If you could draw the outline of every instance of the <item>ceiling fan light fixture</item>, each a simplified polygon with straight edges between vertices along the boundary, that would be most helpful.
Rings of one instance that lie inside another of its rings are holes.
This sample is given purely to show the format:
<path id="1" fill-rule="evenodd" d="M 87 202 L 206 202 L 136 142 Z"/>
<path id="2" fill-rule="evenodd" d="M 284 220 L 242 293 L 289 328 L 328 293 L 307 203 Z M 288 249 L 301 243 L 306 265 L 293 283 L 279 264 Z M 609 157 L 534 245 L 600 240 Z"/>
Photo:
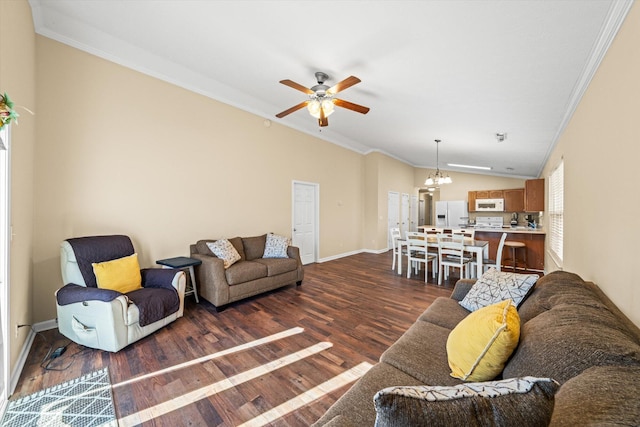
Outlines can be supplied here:
<path id="1" fill-rule="evenodd" d="M 318 118 L 320 117 L 320 110 L 321 106 L 319 101 L 317 99 L 313 99 L 308 103 L 307 107 L 308 111 L 313 117 Z"/>
<path id="2" fill-rule="evenodd" d="M 321 103 L 325 116 L 326 117 L 330 115 L 334 112 L 334 104 L 333 99 L 329 98 L 325 98 Z"/>
<path id="3" fill-rule="evenodd" d="M 321 108 L 324 112 L 324 117 L 328 117 L 330 115 L 334 112 L 334 104 L 332 98 L 324 98 L 322 99 L 314 98 L 308 103 L 307 108 L 311 116 L 319 119 L 321 115 L 320 112 Z"/>

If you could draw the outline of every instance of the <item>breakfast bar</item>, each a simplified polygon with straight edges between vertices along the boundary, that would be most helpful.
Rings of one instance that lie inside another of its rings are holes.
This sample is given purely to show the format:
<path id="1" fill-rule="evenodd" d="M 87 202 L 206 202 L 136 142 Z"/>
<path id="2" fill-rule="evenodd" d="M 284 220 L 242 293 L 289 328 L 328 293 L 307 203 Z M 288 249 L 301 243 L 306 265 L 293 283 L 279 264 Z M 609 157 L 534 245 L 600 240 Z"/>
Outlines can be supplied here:
<path id="1" fill-rule="evenodd" d="M 488 258 L 495 259 L 498 246 L 503 233 L 507 233 L 507 237 L 506 241 L 517 241 L 525 243 L 526 249 L 527 270 L 543 272 L 544 268 L 545 239 L 546 233 L 543 229 L 520 226 L 515 227 L 505 226 L 500 227 L 476 227 L 475 232 L 474 239 L 489 242 L 488 249 Z M 419 230 L 432 233 L 440 233 L 447 229 L 451 228 L 426 225 L 417 227 Z M 505 248 L 503 255 L 505 259 L 508 255 Z M 503 264 L 505 268 L 509 269 L 510 267 Z"/>
<path id="2" fill-rule="evenodd" d="M 541 229 L 535 229 L 524 227 L 507 227 L 500 229 L 490 229 L 476 228 L 475 233 L 476 239 L 489 241 L 489 258 L 495 259 L 497 249 L 502 233 L 507 233 L 507 237 L 506 241 L 517 241 L 525 243 L 526 249 L 527 270 L 544 272 L 545 231 Z M 508 255 L 503 252 L 503 256 Z"/>

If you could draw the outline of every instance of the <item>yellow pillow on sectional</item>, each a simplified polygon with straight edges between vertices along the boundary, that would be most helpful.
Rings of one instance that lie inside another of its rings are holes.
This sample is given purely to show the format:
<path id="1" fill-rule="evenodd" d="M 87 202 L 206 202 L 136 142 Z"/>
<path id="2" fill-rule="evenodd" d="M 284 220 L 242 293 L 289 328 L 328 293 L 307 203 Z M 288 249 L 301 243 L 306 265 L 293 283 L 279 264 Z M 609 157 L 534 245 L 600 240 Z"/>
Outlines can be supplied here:
<path id="1" fill-rule="evenodd" d="M 94 273 L 96 277 L 98 288 L 114 290 L 125 293 L 141 288 L 141 276 L 137 253 L 133 255 L 110 261 L 99 263 L 92 263 Z"/>
<path id="2" fill-rule="evenodd" d="M 449 365 L 452 371 L 451 376 L 467 381 L 484 381 L 493 380 L 503 369 L 506 362 L 518 344 L 520 333 L 520 319 L 516 308 L 510 299 L 473 311 L 455 327 L 449 335 L 446 346 Z"/>

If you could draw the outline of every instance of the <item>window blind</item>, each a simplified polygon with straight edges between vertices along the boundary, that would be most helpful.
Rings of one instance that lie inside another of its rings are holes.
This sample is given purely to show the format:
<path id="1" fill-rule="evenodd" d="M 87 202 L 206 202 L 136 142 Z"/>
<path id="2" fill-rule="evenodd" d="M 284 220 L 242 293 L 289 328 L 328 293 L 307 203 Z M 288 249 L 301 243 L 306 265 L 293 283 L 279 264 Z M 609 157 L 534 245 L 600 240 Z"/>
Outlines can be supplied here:
<path id="1" fill-rule="evenodd" d="M 563 225 L 564 191 L 564 162 L 562 159 L 560 163 L 551 174 L 549 178 L 549 193 L 548 197 L 549 203 L 549 236 L 550 240 L 549 247 L 551 255 L 561 268 L 563 260 Z"/>

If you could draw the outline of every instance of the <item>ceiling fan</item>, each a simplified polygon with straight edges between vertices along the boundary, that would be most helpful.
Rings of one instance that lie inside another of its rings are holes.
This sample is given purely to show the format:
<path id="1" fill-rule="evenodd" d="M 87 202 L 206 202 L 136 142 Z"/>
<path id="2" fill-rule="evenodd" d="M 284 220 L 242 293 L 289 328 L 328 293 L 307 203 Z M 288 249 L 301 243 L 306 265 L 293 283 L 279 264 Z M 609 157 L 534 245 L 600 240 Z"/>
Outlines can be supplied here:
<path id="1" fill-rule="evenodd" d="M 339 92 L 361 82 L 359 78 L 351 76 L 330 87 L 323 83 L 329 79 L 328 74 L 321 72 L 316 72 L 315 75 L 317 81 L 317 85 L 308 88 L 290 80 L 281 80 L 280 83 L 305 93 L 309 95 L 309 99 L 298 104 L 276 115 L 276 117 L 281 118 L 306 106 L 310 114 L 318 119 L 319 127 L 329 126 L 327 117 L 334 112 L 334 106 L 338 106 L 344 108 L 364 114 L 368 112 L 369 108 L 334 97 Z"/>

